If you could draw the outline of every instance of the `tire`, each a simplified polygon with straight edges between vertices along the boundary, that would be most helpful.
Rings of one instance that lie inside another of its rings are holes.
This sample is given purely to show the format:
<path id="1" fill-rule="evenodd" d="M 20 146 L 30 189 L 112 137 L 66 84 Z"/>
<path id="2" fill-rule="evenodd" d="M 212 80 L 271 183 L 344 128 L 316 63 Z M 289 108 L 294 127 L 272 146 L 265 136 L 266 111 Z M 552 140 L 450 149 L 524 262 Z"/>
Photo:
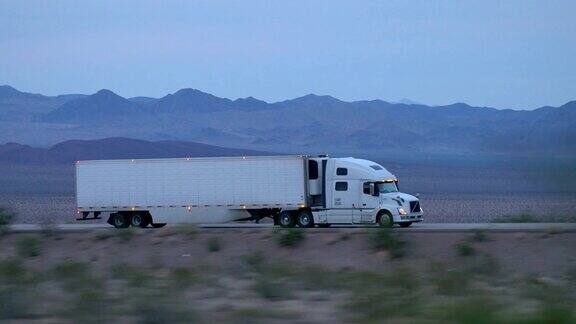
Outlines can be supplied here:
<path id="1" fill-rule="evenodd" d="M 331 224 L 318 224 L 317 226 L 320 228 L 326 228 L 330 227 Z"/>
<path id="2" fill-rule="evenodd" d="M 402 222 L 398 223 L 401 227 L 406 228 L 412 225 L 412 222 Z"/>
<path id="3" fill-rule="evenodd" d="M 390 212 L 386 211 L 383 211 L 379 213 L 378 218 L 378 225 L 381 227 L 386 228 L 390 228 L 392 227 L 394 223 L 393 218 Z"/>
<path id="4" fill-rule="evenodd" d="M 130 224 L 128 217 L 123 213 L 116 213 L 113 217 L 112 221 L 112 225 L 117 228 L 127 228 Z"/>
<path id="5" fill-rule="evenodd" d="M 314 221 L 313 216 L 311 212 L 307 210 L 303 210 L 298 213 L 296 220 L 297 225 L 302 228 L 309 228 L 314 226 Z"/>
<path id="6" fill-rule="evenodd" d="M 167 223 L 152 223 L 152 227 L 155 228 L 161 228 L 167 225 L 165 224 Z"/>
<path id="7" fill-rule="evenodd" d="M 148 227 L 148 219 L 145 214 L 141 213 L 133 213 L 130 218 L 130 224 L 132 227 L 145 228 L 147 225 Z"/>
<path id="8" fill-rule="evenodd" d="M 290 212 L 286 211 L 282 211 L 279 216 L 279 222 L 281 227 L 285 228 L 289 228 L 294 227 L 296 223 L 293 216 Z"/>

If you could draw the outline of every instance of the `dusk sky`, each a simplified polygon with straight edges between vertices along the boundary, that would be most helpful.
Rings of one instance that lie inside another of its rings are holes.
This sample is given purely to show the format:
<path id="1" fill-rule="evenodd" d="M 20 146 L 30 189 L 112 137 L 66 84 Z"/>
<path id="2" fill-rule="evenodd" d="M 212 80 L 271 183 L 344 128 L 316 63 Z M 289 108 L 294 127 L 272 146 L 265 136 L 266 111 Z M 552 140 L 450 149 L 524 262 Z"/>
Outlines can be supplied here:
<path id="1" fill-rule="evenodd" d="M 519 109 L 531 109 L 547 105 L 557 106 L 576 99 L 576 1 L 192 1 L 0 1 L 0 84 L 7 84 L 23 91 L 52 95 L 68 93 L 93 93 L 102 88 L 107 88 L 123 96 L 161 96 L 189 87 L 232 99 L 249 96 L 268 101 L 279 101 L 311 93 L 331 95 L 344 100 L 377 99 L 395 101 L 405 98 L 431 105 L 465 102 L 472 105 Z"/>

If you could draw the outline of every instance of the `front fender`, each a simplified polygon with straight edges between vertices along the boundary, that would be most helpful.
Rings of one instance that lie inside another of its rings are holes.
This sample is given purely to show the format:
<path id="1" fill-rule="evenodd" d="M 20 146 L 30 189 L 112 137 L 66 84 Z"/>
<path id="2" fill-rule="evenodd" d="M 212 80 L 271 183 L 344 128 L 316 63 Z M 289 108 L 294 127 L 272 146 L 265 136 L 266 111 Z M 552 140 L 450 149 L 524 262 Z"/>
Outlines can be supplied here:
<path id="1" fill-rule="evenodd" d="M 398 207 L 400 207 L 396 204 L 381 204 L 375 213 L 375 220 L 377 220 L 377 215 L 382 211 L 388 211 L 392 215 L 394 222 L 400 221 L 400 216 L 398 212 Z"/>

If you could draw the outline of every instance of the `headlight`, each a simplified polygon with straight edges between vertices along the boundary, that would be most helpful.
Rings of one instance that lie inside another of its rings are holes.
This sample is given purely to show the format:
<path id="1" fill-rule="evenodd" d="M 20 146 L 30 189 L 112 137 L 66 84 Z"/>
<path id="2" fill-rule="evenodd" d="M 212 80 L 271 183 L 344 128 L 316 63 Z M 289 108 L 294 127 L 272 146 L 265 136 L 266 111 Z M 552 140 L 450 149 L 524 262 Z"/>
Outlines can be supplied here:
<path id="1" fill-rule="evenodd" d="M 402 208 L 398 208 L 398 211 L 400 215 L 407 215 L 407 212 Z"/>

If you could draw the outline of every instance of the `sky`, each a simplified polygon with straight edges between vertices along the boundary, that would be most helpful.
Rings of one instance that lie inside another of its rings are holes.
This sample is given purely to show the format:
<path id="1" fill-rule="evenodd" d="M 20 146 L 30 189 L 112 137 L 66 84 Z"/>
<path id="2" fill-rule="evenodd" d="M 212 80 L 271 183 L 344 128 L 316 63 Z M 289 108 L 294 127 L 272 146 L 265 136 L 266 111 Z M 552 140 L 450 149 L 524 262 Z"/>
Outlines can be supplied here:
<path id="1" fill-rule="evenodd" d="M 125 97 L 142 96 L 160 97 L 183 88 L 193 88 L 231 99 L 252 96 L 272 103 L 308 94 L 330 95 L 345 100 L 380 99 L 393 102 L 405 98 L 425 104 L 438 105 L 462 102 L 477 106 L 518 109 L 531 109 L 543 106 L 559 106 L 576 98 L 576 0 L 522 1 L 274 1 L 221 1 L 217 0 L 197 1 L 50 1 L 0 0 L 0 84 L 10 85 L 22 91 L 54 95 L 68 93 L 93 93 L 105 87 Z"/>

